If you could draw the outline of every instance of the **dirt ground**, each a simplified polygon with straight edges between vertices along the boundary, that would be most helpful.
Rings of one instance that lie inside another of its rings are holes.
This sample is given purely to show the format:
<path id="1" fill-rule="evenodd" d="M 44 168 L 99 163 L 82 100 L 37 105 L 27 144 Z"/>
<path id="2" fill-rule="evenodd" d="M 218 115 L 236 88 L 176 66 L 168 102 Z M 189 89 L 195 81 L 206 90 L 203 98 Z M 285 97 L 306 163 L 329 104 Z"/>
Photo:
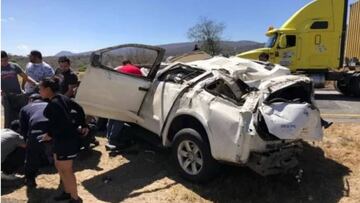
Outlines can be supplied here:
<path id="1" fill-rule="evenodd" d="M 300 182 L 292 175 L 279 175 L 267 177 L 261 177 L 247 168 L 234 166 L 224 166 L 220 175 L 211 182 L 204 184 L 194 184 L 184 180 L 178 176 L 170 158 L 170 151 L 157 149 L 145 143 L 141 142 L 125 153 L 111 158 L 104 148 L 105 138 L 98 138 L 102 144 L 91 151 L 82 154 L 76 162 L 76 171 L 79 193 L 85 202 L 355 202 L 360 202 L 360 124 L 335 124 L 325 131 L 324 141 L 320 143 L 304 143 L 304 151 L 300 158 L 301 162 L 300 166 L 304 172 Z M 17 182 L 2 182 L 1 202 L 52 202 L 52 198 L 59 192 L 58 188 L 59 178 L 54 169 L 45 167 L 37 178 L 38 185 L 36 189 L 29 190 Z"/>

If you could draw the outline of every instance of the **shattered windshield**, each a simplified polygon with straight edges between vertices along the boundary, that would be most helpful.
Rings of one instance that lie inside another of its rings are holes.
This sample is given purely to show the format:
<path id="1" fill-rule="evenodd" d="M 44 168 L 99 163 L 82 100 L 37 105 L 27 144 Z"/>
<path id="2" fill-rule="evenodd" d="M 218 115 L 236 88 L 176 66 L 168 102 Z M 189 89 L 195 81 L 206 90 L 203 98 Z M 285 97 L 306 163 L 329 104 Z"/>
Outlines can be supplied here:
<path id="1" fill-rule="evenodd" d="M 273 35 L 274 36 L 269 37 L 267 42 L 265 44 L 265 48 L 272 48 L 274 46 L 277 39 L 278 34 L 277 33 Z"/>

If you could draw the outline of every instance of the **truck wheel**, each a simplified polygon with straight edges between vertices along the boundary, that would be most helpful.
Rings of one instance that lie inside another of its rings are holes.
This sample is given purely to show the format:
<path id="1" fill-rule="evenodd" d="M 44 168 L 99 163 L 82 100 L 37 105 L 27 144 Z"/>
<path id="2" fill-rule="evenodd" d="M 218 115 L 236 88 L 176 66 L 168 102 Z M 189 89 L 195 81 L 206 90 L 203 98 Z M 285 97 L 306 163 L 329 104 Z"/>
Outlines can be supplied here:
<path id="1" fill-rule="evenodd" d="M 360 72 L 356 72 L 358 73 L 354 73 L 351 78 L 349 86 L 353 96 L 358 97 L 360 97 Z"/>
<path id="2" fill-rule="evenodd" d="M 360 97 L 360 72 L 358 72 L 357 75 L 356 92 L 355 95 L 358 97 Z"/>
<path id="3" fill-rule="evenodd" d="M 176 166 L 181 176 L 184 178 L 194 182 L 202 182 L 207 181 L 213 178 L 218 171 L 219 167 L 218 163 L 212 156 L 210 150 L 209 144 L 203 140 L 199 132 L 194 129 L 189 128 L 185 128 L 176 133 L 173 144 L 172 153 Z"/>
<path id="4" fill-rule="evenodd" d="M 337 90 L 343 94 L 343 95 L 348 96 L 360 97 L 360 72 L 356 72 L 341 80 L 335 81 L 334 85 Z"/>
<path id="5" fill-rule="evenodd" d="M 350 92 L 348 86 L 344 80 L 337 80 L 339 81 L 335 81 L 334 84 L 335 89 L 341 93 L 346 96 L 350 96 Z"/>

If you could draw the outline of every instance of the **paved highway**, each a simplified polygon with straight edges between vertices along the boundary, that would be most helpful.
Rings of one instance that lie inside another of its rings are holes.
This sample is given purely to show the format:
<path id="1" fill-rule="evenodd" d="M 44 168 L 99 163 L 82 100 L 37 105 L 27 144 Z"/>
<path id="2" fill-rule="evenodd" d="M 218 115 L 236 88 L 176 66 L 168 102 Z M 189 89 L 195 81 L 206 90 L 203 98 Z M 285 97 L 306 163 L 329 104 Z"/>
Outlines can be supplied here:
<path id="1" fill-rule="evenodd" d="M 320 109 L 322 117 L 326 120 L 337 122 L 355 122 L 360 123 L 360 99 L 353 98 L 344 96 L 334 90 L 315 90 L 315 96 L 316 102 Z"/>

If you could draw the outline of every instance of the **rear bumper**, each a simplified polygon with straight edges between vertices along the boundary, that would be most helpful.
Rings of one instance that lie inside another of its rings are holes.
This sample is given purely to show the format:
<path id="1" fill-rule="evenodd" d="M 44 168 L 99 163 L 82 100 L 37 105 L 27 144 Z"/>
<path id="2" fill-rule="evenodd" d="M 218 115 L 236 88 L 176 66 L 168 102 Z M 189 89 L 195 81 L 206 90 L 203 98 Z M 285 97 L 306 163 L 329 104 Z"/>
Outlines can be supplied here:
<path id="1" fill-rule="evenodd" d="M 300 143 L 292 143 L 292 144 L 280 148 L 276 150 L 273 150 L 269 152 L 252 152 L 246 165 L 258 173 L 263 176 L 272 175 L 276 174 L 289 172 L 290 170 L 294 168 L 298 165 L 298 161 L 297 156 L 302 152 L 302 147 Z"/>

